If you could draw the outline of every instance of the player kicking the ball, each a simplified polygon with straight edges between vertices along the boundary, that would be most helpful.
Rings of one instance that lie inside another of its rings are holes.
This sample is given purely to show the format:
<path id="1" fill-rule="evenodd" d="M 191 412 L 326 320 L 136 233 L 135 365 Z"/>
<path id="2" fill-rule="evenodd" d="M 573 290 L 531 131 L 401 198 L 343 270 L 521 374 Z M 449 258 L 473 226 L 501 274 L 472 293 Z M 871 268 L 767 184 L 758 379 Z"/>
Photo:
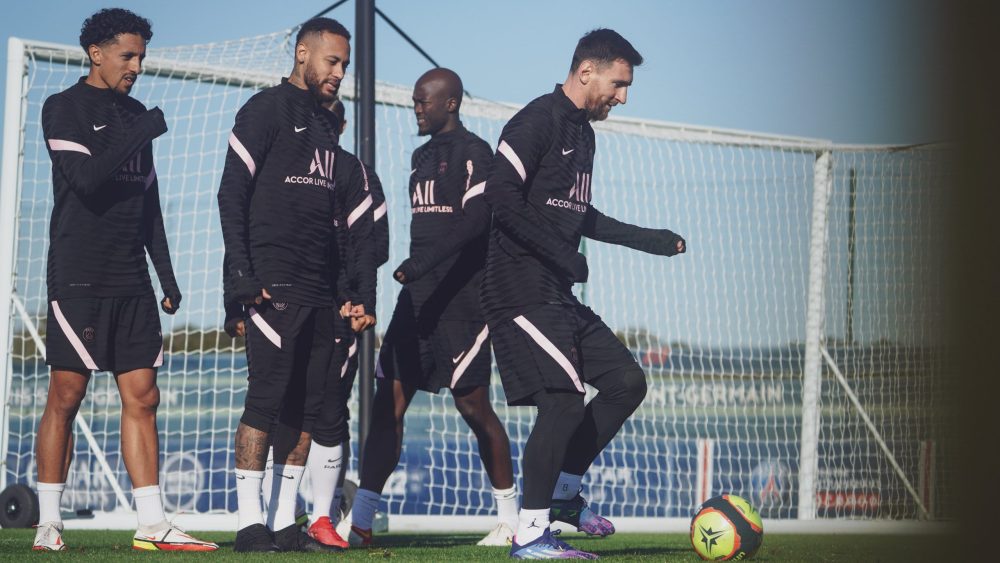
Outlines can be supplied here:
<path id="1" fill-rule="evenodd" d="M 577 45 L 566 82 L 528 104 L 505 125 L 484 193 L 494 213 L 481 297 L 508 404 L 537 406 L 537 416 L 523 453 L 523 502 L 510 556 L 517 559 L 598 558 L 593 554 L 577 550 L 557 538 L 549 529 L 550 519 L 568 523 L 589 534 L 604 536 L 614 533 L 613 524 L 591 511 L 580 494 L 582 476 L 646 396 L 645 376 L 628 350 L 598 316 L 574 297 L 571 285 L 588 280 L 587 261 L 578 249 L 582 236 L 669 257 L 685 251 L 685 240 L 671 231 L 640 228 L 607 217 L 591 205 L 595 137 L 590 122 L 605 119 L 614 105 L 625 104 L 634 69 L 644 60 L 628 41 L 612 30 L 599 29 L 586 34 Z M 600 391 L 589 404 L 584 404 L 585 382 Z"/>
<path id="2" fill-rule="evenodd" d="M 46 340 L 47 363 L 51 368 L 48 397 L 38 431 L 37 452 L 39 519 L 33 550 L 66 551 L 60 505 L 72 455 L 71 428 L 93 371 L 112 371 L 121 395 L 121 449 L 131 484 L 139 524 L 131 545 L 138 550 L 213 551 L 219 546 L 194 538 L 166 521 L 158 481 L 159 450 L 156 419 L 159 393 L 155 378 L 163 359 L 161 328 L 145 255 L 150 256 L 165 294 L 159 306 L 170 315 L 177 311 L 182 299 L 172 269 L 162 217 L 151 141 L 168 130 L 160 108 L 149 110 L 128 95 L 138 77 L 152 31 L 149 21 L 125 9 L 104 9 L 85 20 L 79 41 L 90 60 L 89 74 L 71 88 L 47 98 L 42 111 L 43 133 L 52 162 L 54 203 L 51 220 L 47 279 L 49 304 Z"/>

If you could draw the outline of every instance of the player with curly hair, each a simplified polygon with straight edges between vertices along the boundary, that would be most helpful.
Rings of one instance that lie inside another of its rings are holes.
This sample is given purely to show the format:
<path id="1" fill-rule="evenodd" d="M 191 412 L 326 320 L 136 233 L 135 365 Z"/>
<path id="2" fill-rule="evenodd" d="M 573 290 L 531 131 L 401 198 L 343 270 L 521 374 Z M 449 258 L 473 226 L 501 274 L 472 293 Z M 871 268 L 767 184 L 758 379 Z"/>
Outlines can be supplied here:
<path id="1" fill-rule="evenodd" d="M 46 99 L 42 112 L 43 131 L 52 164 L 54 203 L 51 219 L 47 277 L 49 305 L 46 340 L 47 362 L 51 369 L 47 402 L 39 426 L 36 452 L 40 514 L 33 550 L 64 551 L 60 505 L 72 455 L 71 429 L 93 371 L 112 371 L 122 399 L 121 452 L 131 481 L 138 522 L 132 548 L 144 550 L 213 551 L 219 546 L 193 538 L 166 520 L 158 480 L 159 447 L 156 420 L 159 392 L 155 378 L 163 359 L 162 334 L 146 259 L 148 253 L 165 294 L 159 304 L 165 313 L 174 314 L 182 301 L 172 267 L 164 228 L 151 142 L 168 130 L 161 109 L 148 110 L 129 94 L 140 72 L 152 31 L 149 21 L 125 9 L 103 9 L 85 20 L 79 42 L 91 61 L 88 75 L 71 87 Z"/>

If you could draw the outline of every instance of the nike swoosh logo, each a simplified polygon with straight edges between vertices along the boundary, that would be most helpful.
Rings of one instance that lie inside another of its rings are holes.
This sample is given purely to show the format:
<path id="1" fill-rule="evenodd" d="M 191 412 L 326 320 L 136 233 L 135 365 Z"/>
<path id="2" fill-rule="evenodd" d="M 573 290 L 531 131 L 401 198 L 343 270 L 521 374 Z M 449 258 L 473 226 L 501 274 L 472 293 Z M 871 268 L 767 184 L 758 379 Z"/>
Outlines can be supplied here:
<path id="1" fill-rule="evenodd" d="M 456 357 L 452 360 L 454 364 L 457 364 L 465 354 L 465 352 L 462 352 Z"/>
<path id="2" fill-rule="evenodd" d="M 573 152 L 576 149 L 562 149 L 562 155 L 567 155 Z"/>
<path id="3" fill-rule="evenodd" d="M 283 474 L 280 474 L 281 477 L 288 479 L 294 479 L 294 476 L 287 475 Z"/>
<path id="4" fill-rule="evenodd" d="M 299 128 L 300 127 L 294 127 L 295 132 L 297 133 L 307 129 L 307 127 L 303 127 Z"/>
<path id="5" fill-rule="evenodd" d="M 98 131 L 102 130 L 103 128 L 107 127 L 106 123 L 105 125 L 97 126 L 99 125 L 93 125 L 93 129 L 95 132 Z"/>

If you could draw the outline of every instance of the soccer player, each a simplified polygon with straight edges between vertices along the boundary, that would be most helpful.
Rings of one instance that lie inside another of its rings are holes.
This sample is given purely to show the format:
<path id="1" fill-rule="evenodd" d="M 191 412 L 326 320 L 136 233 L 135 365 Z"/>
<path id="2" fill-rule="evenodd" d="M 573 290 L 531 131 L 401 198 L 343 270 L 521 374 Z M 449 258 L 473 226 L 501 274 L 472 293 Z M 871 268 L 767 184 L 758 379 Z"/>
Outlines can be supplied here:
<path id="1" fill-rule="evenodd" d="M 349 415 L 347 404 L 357 371 L 357 347 L 352 326 L 360 331 L 375 324 L 375 316 L 368 314 L 352 318 L 350 308 L 343 310 L 344 316 L 336 318 L 334 330 L 336 346 L 327 385 L 337 384 L 339 389 L 328 387 L 321 411 L 312 431 L 312 442 L 306 464 L 313 486 L 314 521 L 307 533 L 321 543 L 345 548 L 349 545 L 337 533 L 334 527 L 338 518 L 345 477 L 343 468 L 349 449 L 348 430 Z M 388 229 L 385 200 L 379 178 L 353 155 L 337 147 L 336 184 L 351 192 L 346 198 L 361 202 L 360 207 L 338 217 L 340 241 L 338 261 L 345 266 L 341 302 L 357 300 L 357 292 L 364 287 L 374 290 L 374 270 L 368 270 L 367 274 L 358 271 L 357 263 L 369 264 L 373 259 L 377 268 L 388 259 Z M 231 276 L 224 276 L 226 321 L 225 330 L 232 337 L 245 336 L 244 306 L 232 297 L 233 288 Z M 337 144 L 346 126 L 344 106 L 339 99 L 323 106 L 329 108 L 330 134 Z M 273 488 L 273 448 L 269 448 L 262 487 L 265 506 L 271 511 Z M 303 526 L 309 520 L 300 496 L 296 500 L 295 522 Z M 350 236 L 359 232 L 373 234 L 362 238 Z M 362 228 L 368 221 L 374 225 L 373 229 Z M 373 253 L 372 258 L 365 258 L 363 252 Z M 352 275 L 346 274 L 349 265 Z M 373 293 L 368 299 L 374 303 Z"/>
<path id="2" fill-rule="evenodd" d="M 307 461 L 313 492 L 313 521 L 308 531 L 310 536 L 322 543 L 347 548 L 348 544 L 334 529 L 340 516 L 340 507 L 346 468 L 349 457 L 349 412 L 346 404 L 351 394 L 358 367 L 356 332 L 360 332 L 376 322 L 373 314 L 367 319 L 349 315 L 339 320 L 335 328 L 335 337 L 338 347 L 323 409 L 314 427 L 312 444 Z M 346 264 L 355 264 L 360 253 L 372 252 L 376 269 L 388 260 L 389 233 L 385 199 L 377 174 L 353 155 L 338 148 L 339 166 L 353 170 L 353 179 L 338 181 L 338 185 L 357 186 L 360 179 L 363 191 L 371 194 L 371 206 L 365 211 L 373 225 L 372 236 L 362 239 L 354 236 L 357 220 L 350 220 L 356 213 L 349 210 L 346 218 L 339 216 L 338 221 L 346 227 L 347 242 L 339 247 L 344 250 L 340 257 Z M 337 140 L 346 127 L 344 104 L 337 99 L 330 107 L 329 119 Z M 345 301 L 357 300 L 356 293 L 365 283 L 354 274 L 346 279 Z M 325 404 L 339 399 L 343 402 L 335 407 Z M 341 388 L 333 391 L 334 384 Z"/>
<path id="3" fill-rule="evenodd" d="M 334 352 L 334 328 L 337 309 L 338 236 L 335 221 L 339 209 L 355 209 L 364 202 L 344 200 L 336 184 L 336 148 L 322 104 L 334 100 L 350 59 L 349 33 L 339 22 L 328 18 L 315 18 L 304 23 L 296 36 L 293 71 L 281 84 L 256 94 L 240 109 L 232 132 L 218 199 L 233 298 L 248 307 L 246 329 L 249 381 L 244 411 L 235 436 L 238 521 L 235 551 L 335 551 L 307 536 L 295 523 L 296 496 L 310 445 L 310 431 L 320 409 Z M 260 507 L 261 484 L 268 447 L 274 441 L 274 473 L 281 483 L 272 494 L 266 526 Z M 375 306 L 362 300 L 351 305 L 362 314 Z M 360 294 L 364 298 L 374 295 L 374 285 Z M 278 423 L 272 441 L 271 429 L 277 419 Z"/>
<path id="4" fill-rule="evenodd" d="M 395 269 L 394 278 L 404 284 L 383 341 L 377 368 L 378 385 L 374 400 L 370 432 L 365 448 L 360 487 L 353 503 L 350 539 L 354 545 L 370 545 L 373 516 L 381 499 L 381 491 L 400 458 L 405 413 L 417 389 L 436 393 L 443 387 L 449 387 L 458 410 L 477 438 L 480 454 L 498 504 L 499 522 L 480 545 L 508 545 L 517 521 L 517 502 L 508 437 L 489 400 L 490 367 L 489 334 L 477 299 L 485 258 L 490 212 L 481 195 L 492 154 L 488 144 L 464 128 L 459 117 L 463 88 L 458 74 L 442 68 L 430 70 L 418 79 L 412 96 L 419 135 L 430 135 L 431 139 L 413 152 L 409 189 L 412 210 L 410 256 Z"/>
<path id="5" fill-rule="evenodd" d="M 537 406 L 537 416 L 523 453 L 523 498 L 518 527 L 510 553 L 512 558 L 593 558 L 597 555 L 573 549 L 549 531 L 550 518 L 570 524 L 589 534 L 605 536 L 614 532 L 612 524 L 589 509 L 579 492 L 583 474 L 646 396 L 645 376 L 628 350 L 596 314 L 573 297 L 571 285 L 588 280 L 587 259 L 577 250 L 582 236 L 669 257 L 685 251 L 685 240 L 669 230 L 640 228 L 606 217 L 591 204 L 595 137 L 590 122 L 604 120 L 615 105 L 625 104 L 634 69 L 644 60 L 628 41 L 610 29 L 599 29 L 586 34 L 577 45 L 565 83 L 523 107 L 504 127 L 484 194 L 494 213 L 481 296 L 508 404 Z M 600 391 L 588 405 L 584 403 L 584 382 Z"/>
<path id="6" fill-rule="evenodd" d="M 37 459 L 40 520 L 32 549 L 64 551 L 60 505 L 72 453 L 70 442 L 72 426 L 93 371 L 112 371 L 121 394 L 121 452 L 132 484 L 138 522 L 132 548 L 144 550 L 212 551 L 218 545 L 198 540 L 170 524 L 165 518 L 158 481 L 159 448 L 156 421 L 159 392 L 155 377 L 163 359 L 161 329 L 146 259 L 148 252 L 165 294 L 159 305 L 168 315 L 176 313 L 182 298 L 173 273 L 163 223 L 151 141 L 168 130 L 160 108 L 149 110 L 128 95 L 141 71 L 147 43 L 153 35 L 149 21 L 125 9 L 103 9 L 84 21 L 79 41 L 90 60 L 89 73 L 75 85 L 46 99 L 42 112 L 43 133 L 52 163 L 54 205 L 51 218 L 47 281 L 49 302 L 46 341 L 47 363 L 51 368 L 48 397 L 38 430 Z"/>

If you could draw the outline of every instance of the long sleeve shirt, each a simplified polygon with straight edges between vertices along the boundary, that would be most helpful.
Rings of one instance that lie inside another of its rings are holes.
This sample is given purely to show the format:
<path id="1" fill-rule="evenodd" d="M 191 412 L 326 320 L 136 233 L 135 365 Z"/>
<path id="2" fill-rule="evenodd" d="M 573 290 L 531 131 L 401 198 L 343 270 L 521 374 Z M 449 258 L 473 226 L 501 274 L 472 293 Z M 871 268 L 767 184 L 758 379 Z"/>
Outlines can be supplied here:
<path id="1" fill-rule="evenodd" d="M 573 283 L 586 281 L 588 273 L 586 258 L 577 251 L 582 237 L 623 245 L 655 254 L 674 255 L 679 237 L 667 229 L 647 229 L 619 222 L 600 213 L 591 203 L 595 136 L 585 111 L 576 107 L 558 84 L 553 92 L 535 99 L 516 114 L 503 129 L 485 188 L 486 199 L 493 211 L 487 262 L 482 288 L 481 299 L 488 324 L 495 324 L 509 320 L 538 305 L 549 303 L 576 303 L 572 288 Z"/>
<path id="2" fill-rule="evenodd" d="M 321 113 L 331 126 L 331 138 L 338 147 L 335 152 L 335 189 L 334 224 L 337 243 L 331 250 L 336 251 L 336 255 L 332 257 L 330 267 L 337 268 L 335 293 L 338 304 L 348 300 L 366 304 L 366 312 L 373 313 L 375 305 L 376 269 L 387 261 L 389 249 L 389 231 L 385 200 L 381 183 L 376 174 L 353 155 L 339 147 L 339 136 L 332 133 L 339 128 L 339 124 L 329 119 L 329 113 Z M 244 316 L 244 306 L 236 296 L 235 280 L 230 265 L 229 253 L 224 256 L 223 275 L 225 319 L 226 326 Z M 348 221 L 353 211 L 357 211 L 353 220 Z"/>
<path id="3" fill-rule="evenodd" d="M 164 227 L 151 142 L 168 129 L 159 108 L 148 110 L 134 98 L 88 85 L 82 77 L 77 84 L 48 98 L 42 109 L 43 134 L 51 160 L 54 203 L 51 217 L 47 275 L 49 299 L 85 297 L 113 297 L 142 295 L 153 292 L 146 259 L 148 253 L 165 294 L 176 303 L 180 295 L 172 267 Z"/>
<path id="4" fill-rule="evenodd" d="M 230 283 L 232 299 L 241 300 L 267 289 L 275 301 L 318 307 L 334 306 L 339 264 L 330 263 L 338 256 L 335 220 L 340 205 L 353 209 L 362 202 L 343 201 L 337 186 L 338 166 L 336 145 L 323 109 L 308 92 L 284 80 L 281 84 L 255 94 L 238 112 L 231 135 L 218 200 L 228 270 L 223 284 Z"/>
<path id="5" fill-rule="evenodd" d="M 381 248 L 376 228 L 374 211 L 378 201 L 373 191 L 371 179 L 376 177 L 357 157 L 338 146 L 336 150 L 338 164 L 337 175 L 337 187 L 340 204 L 336 224 L 340 228 L 339 260 L 343 262 L 342 273 L 343 277 L 339 292 L 342 298 L 364 306 L 367 314 L 375 314 L 377 281 L 376 272 L 382 254 L 387 254 L 389 250 Z M 388 246 L 388 233 L 386 228 L 384 244 Z"/>
<path id="6" fill-rule="evenodd" d="M 438 319 L 483 321 L 478 297 L 485 260 L 487 236 L 490 220 L 490 211 L 482 196 L 492 151 L 486 142 L 459 125 L 455 130 L 435 135 L 426 143 L 415 150 L 411 159 L 412 169 L 409 185 L 412 216 L 410 227 L 410 256 L 398 268 L 405 276 L 406 283 L 398 303 L 412 303 L 418 321 L 432 324 Z"/>

